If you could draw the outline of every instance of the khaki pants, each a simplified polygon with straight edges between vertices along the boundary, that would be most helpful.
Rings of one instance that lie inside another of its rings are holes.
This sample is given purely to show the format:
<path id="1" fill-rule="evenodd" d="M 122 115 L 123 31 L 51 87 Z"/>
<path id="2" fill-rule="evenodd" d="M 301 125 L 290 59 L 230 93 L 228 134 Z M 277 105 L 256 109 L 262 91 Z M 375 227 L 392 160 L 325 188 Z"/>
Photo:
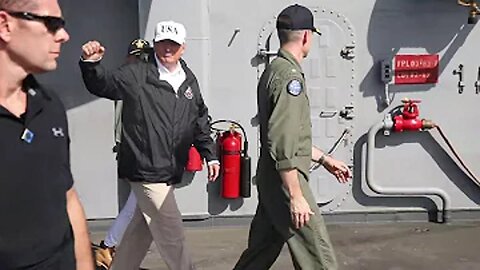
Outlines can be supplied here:
<path id="1" fill-rule="evenodd" d="M 186 248 L 181 216 L 177 206 L 172 186 L 168 186 L 162 183 L 151 183 L 131 182 L 131 188 L 137 198 L 137 206 L 132 219 L 115 254 L 111 269 L 114 270 L 138 270 L 153 240 L 166 264 L 172 270 L 191 270 L 195 268 Z"/>
<path id="2" fill-rule="evenodd" d="M 283 187 L 281 180 L 276 172 L 271 173 L 259 172 L 258 177 L 259 204 L 251 225 L 247 249 L 242 254 L 234 269 L 239 270 L 266 270 L 270 268 L 279 255 L 285 243 L 287 243 L 295 270 L 336 270 L 338 267 L 334 252 L 321 214 L 307 181 L 303 175 L 299 174 L 299 181 L 303 195 L 310 206 L 315 215 L 311 216 L 309 222 L 300 229 L 296 229 L 291 220 L 288 193 Z"/>

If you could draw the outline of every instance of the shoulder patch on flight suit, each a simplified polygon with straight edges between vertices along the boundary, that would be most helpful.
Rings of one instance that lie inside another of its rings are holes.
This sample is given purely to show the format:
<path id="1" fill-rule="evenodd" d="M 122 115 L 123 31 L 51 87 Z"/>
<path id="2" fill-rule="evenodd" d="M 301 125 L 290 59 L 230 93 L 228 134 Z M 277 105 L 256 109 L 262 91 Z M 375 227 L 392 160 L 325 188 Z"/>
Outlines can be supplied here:
<path id="1" fill-rule="evenodd" d="M 296 79 L 291 79 L 287 85 L 287 89 L 288 93 L 294 96 L 298 96 L 302 91 L 302 85 L 300 81 Z"/>

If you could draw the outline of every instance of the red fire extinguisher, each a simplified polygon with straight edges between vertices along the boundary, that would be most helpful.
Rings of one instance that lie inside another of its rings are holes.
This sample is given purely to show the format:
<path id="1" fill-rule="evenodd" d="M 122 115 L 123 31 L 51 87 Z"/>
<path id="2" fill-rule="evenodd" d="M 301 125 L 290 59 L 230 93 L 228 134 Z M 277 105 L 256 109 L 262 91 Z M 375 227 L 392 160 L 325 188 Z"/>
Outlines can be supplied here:
<path id="1" fill-rule="evenodd" d="M 221 158 L 223 182 L 222 189 L 222 194 L 224 198 L 238 198 L 240 195 L 240 180 L 241 152 L 241 143 L 242 139 L 241 134 L 237 132 L 232 129 L 228 131 L 223 133 L 221 139 L 221 144 L 222 154 Z"/>
<path id="2" fill-rule="evenodd" d="M 212 125 L 219 123 L 229 123 L 233 124 L 230 129 L 221 133 L 217 128 L 217 142 L 218 152 L 221 158 L 221 167 L 222 185 L 221 192 L 223 198 L 234 199 L 241 197 L 247 198 L 251 196 L 251 160 L 248 154 L 248 143 L 245 132 L 242 126 L 236 122 L 229 120 L 219 120 L 212 123 Z M 241 133 L 237 132 L 234 128 L 240 128 L 242 131 L 245 137 L 242 150 L 242 142 L 243 138 Z"/>
<path id="3" fill-rule="evenodd" d="M 197 149 L 192 145 L 189 150 L 188 159 L 185 169 L 190 172 L 200 171 L 203 169 L 202 166 L 202 159 Z"/>

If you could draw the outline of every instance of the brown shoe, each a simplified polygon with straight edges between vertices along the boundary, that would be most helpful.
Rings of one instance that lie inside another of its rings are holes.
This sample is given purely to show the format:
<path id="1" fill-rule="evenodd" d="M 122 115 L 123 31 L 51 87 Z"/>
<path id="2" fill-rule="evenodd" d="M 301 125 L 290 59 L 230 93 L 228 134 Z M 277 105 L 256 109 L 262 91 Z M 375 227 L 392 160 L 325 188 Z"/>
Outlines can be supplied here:
<path id="1" fill-rule="evenodd" d="M 101 241 L 99 246 L 95 251 L 95 260 L 96 264 L 98 267 L 102 267 L 106 269 L 109 269 L 111 265 L 115 251 L 115 247 L 109 247 L 105 245 L 104 241 Z"/>

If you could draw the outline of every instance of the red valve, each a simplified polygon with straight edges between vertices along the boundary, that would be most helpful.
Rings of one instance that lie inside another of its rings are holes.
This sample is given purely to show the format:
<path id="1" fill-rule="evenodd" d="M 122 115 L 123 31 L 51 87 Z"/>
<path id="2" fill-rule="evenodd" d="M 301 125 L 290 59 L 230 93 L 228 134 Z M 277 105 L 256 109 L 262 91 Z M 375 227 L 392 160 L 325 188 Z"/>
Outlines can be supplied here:
<path id="1" fill-rule="evenodd" d="M 420 100 L 405 99 L 401 101 L 404 103 L 402 114 L 394 117 L 394 132 L 413 131 L 420 131 L 423 127 L 423 120 L 419 118 L 419 109 L 417 104 L 422 102 Z"/>

